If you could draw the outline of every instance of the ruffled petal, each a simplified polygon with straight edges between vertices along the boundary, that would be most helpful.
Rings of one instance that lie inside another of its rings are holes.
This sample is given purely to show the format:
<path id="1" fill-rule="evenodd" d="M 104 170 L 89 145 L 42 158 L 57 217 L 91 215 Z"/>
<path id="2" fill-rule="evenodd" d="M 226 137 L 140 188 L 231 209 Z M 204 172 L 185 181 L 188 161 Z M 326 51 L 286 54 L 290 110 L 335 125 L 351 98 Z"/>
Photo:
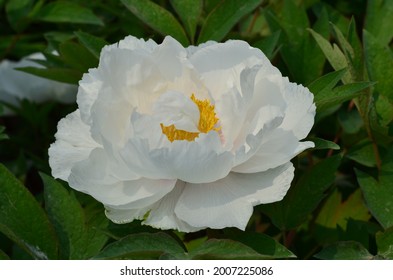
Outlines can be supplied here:
<path id="1" fill-rule="evenodd" d="M 182 220 L 187 221 L 191 226 L 198 227 L 208 227 L 217 229 L 227 227 L 235 227 L 244 230 L 253 211 L 253 206 L 264 203 L 269 203 L 281 200 L 284 196 L 289 188 L 294 175 L 294 168 L 290 162 L 284 165 L 264 172 L 249 174 L 242 174 L 231 172 L 226 178 L 207 184 L 186 184 L 185 188 L 182 193 L 175 208 L 175 214 Z"/>
<path id="2" fill-rule="evenodd" d="M 259 147 L 253 150 L 252 156 L 241 164 L 233 168 L 232 171 L 243 173 L 252 173 L 265 171 L 269 169 L 274 168 L 290 161 L 294 157 L 305 150 L 314 146 L 314 142 L 301 142 L 295 137 L 291 131 L 286 131 L 278 128 L 273 131 L 265 138 L 261 134 L 261 141 Z M 254 138 L 250 138 L 250 140 Z"/>
<path id="3" fill-rule="evenodd" d="M 202 229 L 205 227 L 193 227 L 184 221 L 181 220 L 175 215 L 174 210 L 177 202 L 184 189 L 185 182 L 178 180 L 174 189 L 164 197 L 155 205 L 152 208 L 147 218 L 143 223 L 143 224 L 162 229 L 175 229 L 182 232 L 194 232 Z"/>
<path id="4" fill-rule="evenodd" d="M 49 154 L 49 164 L 52 170 L 52 174 L 55 178 L 59 178 L 63 180 L 67 180 L 74 165 L 79 162 L 86 159 L 94 148 L 99 147 L 99 145 L 91 138 L 89 128 L 86 124 L 82 122 L 80 115 L 80 111 L 77 110 L 67 116 L 59 122 L 57 134 L 55 134 L 56 140 L 50 147 L 48 152 Z"/>
<path id="5" fill-rule="evenodd" d="M 306 137 L 310 131 L 314 123 L 314 119 L 316 111 L 316 107 L 313 101 L 313 95 L 306 87 L 294 83 L 290 83 L 287 79 L 284 79 L 284 85 L 285 87 L 283 93 L 284 99 L 287 104 L 287 108 L 285 112 L 286 116 L 282 124 L 281 128 L 287 130 L 291 130 L 298 139 L 302 139 Z"/>

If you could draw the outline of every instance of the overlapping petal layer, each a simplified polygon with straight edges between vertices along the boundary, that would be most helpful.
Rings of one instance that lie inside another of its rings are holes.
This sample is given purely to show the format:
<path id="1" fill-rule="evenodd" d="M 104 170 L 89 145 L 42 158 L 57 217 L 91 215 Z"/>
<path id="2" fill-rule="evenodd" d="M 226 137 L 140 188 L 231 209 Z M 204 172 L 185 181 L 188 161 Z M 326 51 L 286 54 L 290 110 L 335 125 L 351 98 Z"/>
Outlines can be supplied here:
<path id="1" fill-rule="evenodd" d="M 268 60 L 260 50 L 250 47 L 246 42 L 233 40 L 225 43 L 208 42 L 199 46 L 183 47 L 171 37 L 166 37 L 161 45 L 129 36 L 117 44 L 105 47 L 101 53 L 99 66 L 85 74 L 80 82 L 77 100 L 79 109 L 60 122 L 55 143 L 49 148 L 50 162 L 53 175 L 69 182 L 70 186 L 80 191 L 90 194 L 105 205 L 108 218 L 115 222 L 123 223 L 142 218 L 145 224 L 164 229 L 175 229 L 187 232 L 205 228 L 246 227 L 255 205 L 281 200 L 287 192 L 293 178 L 294 170 L 290 160 L 304 150 L 313 146 L 313 142 L 301 142 L 311 130 L 314 121 L 315 107 L 312 94 L 305 87 L 289 82 Z"/>

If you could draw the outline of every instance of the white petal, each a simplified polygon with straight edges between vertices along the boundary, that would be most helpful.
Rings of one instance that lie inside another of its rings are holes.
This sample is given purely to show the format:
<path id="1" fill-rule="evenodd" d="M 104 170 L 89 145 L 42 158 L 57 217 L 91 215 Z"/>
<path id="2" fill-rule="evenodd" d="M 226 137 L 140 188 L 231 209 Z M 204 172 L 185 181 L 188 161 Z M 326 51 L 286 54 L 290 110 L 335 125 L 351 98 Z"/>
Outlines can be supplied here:
<path id="1" fill-rule="evenodd" d="M 251 122 L 245 124 L 241 132 L 235 142 L 235 148 L 236 148 L 234 168 L 231 170 L 237 172 L 241 172 L 238 166 L 247 161 L 259 151 L 261 147 L 266 141 L 266 136 L 271 135 L 276 128 L 281 124 L 283 119 L 280 109 L 274 106 L 264 106 L 257 112 Z"/>
<path id="2" fill-rule="evenodd" d="M 266 63 L 270 63 L 264 54 L 258 49 L 250 47 L 248 43 L 244 41 L 231 40 L 224 43 L 207 44 L 201 47 L 196 50 L 194 49 L 189 59 L 197 70 L 201 73 L 232 68 L 240 64 L 251 67 L 257 64 Z"/>
<path id="3" fill-rule="evenodd" d="M 182 220 L 178 219 L 174 212 L 175 207 L 178 200 L 184 188 L 185 183 L 179 180 L 178 180 L 174 189 L 163 198 L 157 203 L 152 208 L 147 219 L 142 223 L 157 228 L 164 229 L 175 229 L 182 232 L 192 232 L 197 231 L 204 228 L 202 227 L 193 227 L 188 224 Z"/>
<path id="4" fill-rule="evenodd" d="M 191 132 L 199 132 L 197 127 L 199 122 L 200 114 L 199 110 L 196 104 L 188 97 L 181 93 L 174 91 L 169 91 L 162 95 L 161 95 L 155 103 L 153 108 L 154 112 L 161 121 L 159 122 L 166 126 L 175 125 L 176 129 L 184 130 Z"/>
<path id="5" fill-rule="evenodd" d="M 195 227 L 208 227 L 213 228 L 236 227 L 244 230 L 248 222 L 253 210 L 253 206 L 263 203 L 269 203 L 281 200 L 287 191 L 293 178 L 294 168 L 290 162 L 280 167 L 265 172 L 250 174 L 240 174 L 231 172 L 226 178 L 207 184 L 187 184 L 175 208 L 175 212 L 178 217 Z"/>
<path id="6" fill-rule="evenodd" d="M 172 190 L 177 180 L 154 180 L 142 178 L 135 180 L 124 180 L 120 181 L 107 174 L 103 176 L 99 176 L 96 170 L 89 169 L 85 164 L 76 164 L 73 168 L 68 180 L 71 187 L 79 191 L 89 194 L 107 206 L 114 207 L 121 209 L 134 209 L 146 207 L 153 204 L 159 200 L 165 195 Z M 100 177 L 104 178 L 102 182 L 97 181 Z"/>
<path id="7" fill-rule="evenodd" d="M 229 172 L 233 165 L 233 157 L 232 153 L 222 150 L 220 137 L 214 130 L 206 134 L 202 134 L 193 141 L 175 141 L 171 144 L 168 139 L 163 138 L 169 145 L 167 147 L 156 149 L 150 149 L 147 139 L 132 138 L 121 152 L 121 155 L 125 161 L 135 173 L 147 178 L 156 179 L 179 179 L 188 182 L 193 182 L 197 183 L 214 181 L 225 177 Z"/>
<path id="8" fill-rule="evenodd" d="M 302 139 L 306 137 L 310 131 L 314 123 L 314 120 L 316 108 L 315 104 L 313 102 L 313 94 L 311 94 L 309 90 L 301 85 L 298 85 L 294 83 L 290 83 L 286 79 L 284 84 L 285 88 L 283 93 L 284 97 L 287 104 L 287 108 L 285 114 L 286 116 L 281 127 L 286 130 L 292 130 L 294 134 L 298 139 Z"/>
<path id="9" fill-rule="evenodd" d="M 291 131 L 287 131 L 277 128 L 264 138 L 262 134 L 260 145 L 255 153 L 255 150 L 251 157 L 243 163 L 233 168 L 232 171 L 243 173 L 252 173 L 265 171 L 271 168 L 274 168 L 290 161 L 294 157 L 306 149 L 314 146 L 313 142 L 301 142 L 295 137 Z"/>
<path id="10" fill-rule="evenodd" d="M 122 224 L 129 223 L 136 219 L 137 219 L 141 220 L 149 210 L 149 208 L 131 209 L 118 209 L 107 206 L 106 207 L 105 214 L 109 220 L 110 219 L 113 222 L 118 224 Z"/>
<path id="11" fill-rule="evenodd" d="M 58 130 L 55 136 L 57 141 L 51 145 L 48 152 L 49 154 L 49 161 L 52 171 L 52 175 L 56 178 L 60 178 L 64 180 L 67 180 L 74 164 L 87 158 L 93 149 L 99 146 L 91 137 L 90 134 L 89 127 L 81 121 L 79 110 L 77 110 L 70 114 L 60 121 L 58 125 Z"/>
<path id="12" fill-rule="evenodd" d="M 17 70 L 14 68 L 32 67 L 39 68 L 43 68 L 42 65 L 32 60 L 32 59 L 41 60 L 45 60 L 44 54 L 39 53 L 35 53 L 23 58 L 17 62 L 6 60 L 1 61 L 0 66 L 0 99 L 7 102 L 11 101 L 11 103 L 16 105 L 19 100 L 25 99 L 36 102 L 43 102 L 49 100 L 54 100 L 67 103 L 71 103 L 75 101 L 77 86 L 63 83 L 47 79 Z"/>

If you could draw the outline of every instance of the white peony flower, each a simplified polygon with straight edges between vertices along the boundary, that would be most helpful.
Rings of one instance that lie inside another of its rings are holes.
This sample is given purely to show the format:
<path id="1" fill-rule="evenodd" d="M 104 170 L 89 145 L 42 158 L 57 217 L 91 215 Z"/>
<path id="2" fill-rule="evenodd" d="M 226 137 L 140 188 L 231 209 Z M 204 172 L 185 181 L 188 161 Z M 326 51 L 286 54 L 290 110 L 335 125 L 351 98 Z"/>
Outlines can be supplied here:
<path id="1" fill-rule="evenodd" d="M 17 62 L 6 60 L 0 61 L 0 100 L 14 105 L 18 105 L 19 101 L 23 99 L 39 103 L 49 100 L 59 101 L 65 103 L 70 103 L 75 102 L 75 95 L 77 91 L 77 87 L 74 85 L 67 84 L 43 78 L 14 69 L 31 66 L 38 68 L 43 68 L 43 66 L 31 60 L 33 59 L 44 60 L 45 58 L 43 54 L 39 53 L 35 53 L 23 58 Z"/>
<path id="2" fill-rule="evenodd" d="M 72 188 L 90 195 L 105 205 L 107 217 L 116 223 L 126 223 L 136 219 L 142 219 L 144 224 L 163 229 L 175 229 L 185 232 L 195 231 L 209 227 L 215 229 L 229 227 L 245 228 L 255 205 L 274 202 L 283 199 L 295 174 L 290 160 L 304 150 L 315 145 L 311 142 L 300 142 L 309 132 L 314 122 L 315 108 L 312 95 L 307 88 L 290 82 L 272 65 L 260 50 L 250 47 L 246 42 L 233 40 L 222 43 L 210 42 L 197 46 L 183 47 L 171 37 L 166 37 L 160 45 L 151 40 L 145 41 L 130 36 L 116 44 L 108 46 L 102 49 L 99 66 L 85 74 L 80 82 L 77 97 L 78 109 L 59 122 L 56 140 L 49 149 L 49 160 L 53 176 L 68 181 Z"/>

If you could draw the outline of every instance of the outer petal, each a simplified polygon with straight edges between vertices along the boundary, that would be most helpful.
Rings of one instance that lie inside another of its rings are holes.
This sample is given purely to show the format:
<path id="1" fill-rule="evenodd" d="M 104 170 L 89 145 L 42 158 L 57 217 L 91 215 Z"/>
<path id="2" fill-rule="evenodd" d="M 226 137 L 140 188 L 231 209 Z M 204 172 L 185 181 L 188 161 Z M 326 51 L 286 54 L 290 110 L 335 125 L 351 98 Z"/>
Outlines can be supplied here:
<path id="1" fill-rule="evenodd" d="M 291 162 L 277 168 L 263 172 L 251 174 L 240 174 L 231 172 L 226 178 L 207 184 L 186 184 L 185 188 L 175 208 L 175 214 L 182 220 L 195 227 L 208 227 L 212 228 L 237 227 L 240 229 L 245 229 L 253 210 L 253 206 L 263 203 L 269 203 L 281 200 L 287 192 L 294 175 L 294 169 Z"/>
<path id="2" fill-rule="evenodd" d="M 51 167 L 53 176 L 65 180 L 67 180 L 70 174 L 72 168 L 76 163 L 86 159 L 94 148 L 99 147 L 99 145 L 91 138 L 89 128 L 81 119 L 79 110 L 76 110 L 58 123 L 58 130 L 55 136 L 57 141 L 51 145 L 48 152 L 49 154 L 49 163 Z"/>
<path id="3" fill-rule="evenodd" d="M 248 160 L 232 169 L 233 171 L 243 173 L 252 173 L 265 171 L 271 168 L 274 168 L 290 161 L 294 157 L 306 149 L 314 147 L 314 143 L 309 141 L 305 142 L 301 142 L 295 137 L 291 131 L 287 131 L 277 128 L 266 137 L 266 140 L 261 134 L 261 141 L 254 151 L 249 152 L 252 156 Z"/>
<path id="4" fill-rule="evenodd" d="M 281 127 L 286 130 L 292 130 L 294 134 L 298 139 L 302 139 L 306 137 L 310 131 L 314 123 L 314 120 L 316 108 L 315 104 L 313 102 L 313 96 L 307 88 L 300 85 L 294 83 L 290 83 L 286 78 L 284 84 L 285 88 L 283 94 L 285 100 L 287 104 L 287 108 L 285 114 L 286 116 Z"/>
<path id="5" fill-rule="evenodd" d="M 193 227 L 184 221 L 181 220 L 175 215 L 174 210 L 177 202 L 184 189 L 185 182 L 178 180 L 174 189 L 163 198 L 157 203 L 152 208 L 147 219 L 142 223 L 150 226 L 163 229 L 174 229 L 178 230 L 182 232 L 192 232 L 200 230 L 205 227 Z"/>
<path id="6" fill-rule="evenodd" d="M 259 64 L 270 63 L 264 54 L 258 49 L 250 47 L 247 42 L 235 40 L 232 40 L 225 43 L 211 43 L 203 45 L 196 49 L 193 48 L 189 59 L 197 70 L 201 73 L 232 68 L 240 64 L 250 67 Z"/>
<path id="7" fill-rule="evenodd" d="M 177 180 L 154 180 L 142 178 L 136 180 L 107 182 L 107 184 L 103 183 L 99 184 L 94 179 L 83 175 L 83 169 L 77 170 L 78 166 L 73 169 L 69 179 L 70 186 L 79 191 L 89 194 L 99 201 L 109 207 L 113 207 L 117 209 L 135 209 L 148 207 L 156 202 L 172 190 Z"/>

